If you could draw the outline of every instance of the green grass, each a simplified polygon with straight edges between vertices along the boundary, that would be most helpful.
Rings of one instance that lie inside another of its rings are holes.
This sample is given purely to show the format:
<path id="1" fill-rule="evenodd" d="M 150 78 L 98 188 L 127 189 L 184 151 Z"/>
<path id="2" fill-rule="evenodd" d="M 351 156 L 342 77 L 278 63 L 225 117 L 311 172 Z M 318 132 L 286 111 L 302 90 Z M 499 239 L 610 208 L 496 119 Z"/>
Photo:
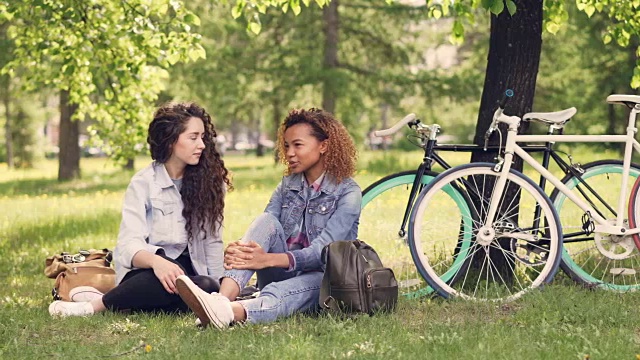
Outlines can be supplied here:
<path id="1" fill-rule="evenodd" d="M 132 174 L 106 164 L 103 159 L 82 159 L 82 180 L 60 183 L 56 181 L 56 162 L 42 162 L 35 170 L 21 171 L 0 168 L 0 283 L 4 285 L 0 290 L 0 359 L 26 358 L 100 358 L 116 355 L 121 358 L 217 358 L 230 359 L 243 358 L 291 359 L 298 358 L 394 358 L 578 359 L 591 358 L 634 359 L 640 350 L 640 315 L 636 303 L 640 298 L 638 293 L 622 294 L 581 289 L 560 276 L 557 282 L 540 291 L 534 291 L 516 302 L 506 304 L 447 301 L 438 298 L 411 300 L 402 299 L 396 313 L 345 320 L 324 316 L 297 316 L 265 325 L 241 325 L 224 331 L 195 329 L 193 315 L 103 314 L 87 318 L 52 320 L 47 312 L 53 280 L 45 277 L 43 273 L 45 256 L 64 250 L 73 251 L 81 248 L 114 246 L 118 228 L 122 195 Z M 273 166 L 271 160 L 246 157 L 228 157 L 224 160 L 234 173 L 236 190 L 228 194 L 223 238 L 226 242 L 238 239 L 254 217 L 262 211 L 282 173 L 282 168 Z M 376 244 L 375 234 L 366 231 L 370 224 L 361 223 L 361 238 L 373 243 L 384 258 L 391 247 L 408 252 L 401 244 Z M 357 173 L 356 179 L 363 188 L 385 174 L 380 169 L 370 168 Z M 415 153 L 394 153 L 401 162 L 417 167 L 421 154 Z M 362 153 L 362 166 L 381 158 L 380 153 Z M 454 163 L 466 162 L 468 155 L 455 153 Z M 141 342 L 152 346 L 148 354 L 139 346 Z M 136 163 L 138 168 L 146 165 L 149 160 L 141 158 Z M 382 212 L 380 220 L 389 216 Z"/>

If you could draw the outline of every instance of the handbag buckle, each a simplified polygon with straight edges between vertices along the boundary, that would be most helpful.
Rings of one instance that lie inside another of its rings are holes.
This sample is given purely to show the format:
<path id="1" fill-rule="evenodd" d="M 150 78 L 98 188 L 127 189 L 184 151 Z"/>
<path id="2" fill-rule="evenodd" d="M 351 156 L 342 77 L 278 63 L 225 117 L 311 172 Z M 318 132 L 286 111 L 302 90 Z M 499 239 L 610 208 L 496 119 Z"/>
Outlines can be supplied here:
<path id="1" fill-rule="evenodd" d="M 62 299 L 59 294 L 56 288 L 52 288 L 51 293 L 54 300 L 62 300 Z"/>

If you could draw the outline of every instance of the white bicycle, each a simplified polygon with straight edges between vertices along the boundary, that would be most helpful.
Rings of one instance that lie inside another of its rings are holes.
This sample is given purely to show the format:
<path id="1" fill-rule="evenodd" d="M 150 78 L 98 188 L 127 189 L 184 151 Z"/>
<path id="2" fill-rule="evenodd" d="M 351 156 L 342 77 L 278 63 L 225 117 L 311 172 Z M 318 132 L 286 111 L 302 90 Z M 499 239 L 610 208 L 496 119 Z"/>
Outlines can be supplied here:
<path id="1" fill-rule="evenodd" d="M 530 290 L 551 281 L 560 265 L 573 279 L 589 286 L 626 291 L 640 288 L 640 260 L 634 239 L 639 240 L 640 228 L 635 226 L 640 220 L 640 210 L 635 209 L 636 200 L 640 198 L 640 181 L 632 192 L 635 179 L 640 175 L 639 167 L 631 163 L 633 148 L 640 153 L 640 144 L 634 139 L 636 115 L 640 110 L 640 96 L 626 95 L 611 95 L 606 100 L 611 103 L 623 104 L 631 108 L 626 135 L 518 135 L 517 129 L 521 121 L 520 117 L 504 115 L 499 108 L 486 135 L 495 131 L 500 123 L 508 124 L 508 131 L 504 153 L 497 163 L 474 163 L 455 167 L 439 175 L 422 190 L 411 214 L 409 226 L 409 243 L 412 257 L 419 272 L 428 284 L 442 296 L 486 300 L 515 300 Z M 623 161 L 604 161 L 578 176 L 572 175 L 559 179 L 524 150 L 517 142 L 613 142 L 626 144 Z M 511 168 L 515 153 L 556 188 L 550 197 L 529 177 Z M 523 120 L 562 124 L 567 121 L 566 117 L 527 114 Z"/>

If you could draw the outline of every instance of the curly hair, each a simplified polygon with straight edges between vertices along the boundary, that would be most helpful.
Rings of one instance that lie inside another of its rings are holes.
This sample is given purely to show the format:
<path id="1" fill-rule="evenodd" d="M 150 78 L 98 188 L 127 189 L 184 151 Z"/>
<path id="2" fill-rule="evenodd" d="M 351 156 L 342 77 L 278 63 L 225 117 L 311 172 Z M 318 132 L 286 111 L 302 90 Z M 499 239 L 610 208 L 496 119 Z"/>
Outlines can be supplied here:
<path id="1" fill-rule="evenodd" d="M 309 124 L 312 130 L 310 134 L 320 141 L 328 140 L 327 152 L 324 155 L 324 164 L 326 172 L 335 178 L 338 183 L 354 174 L 356 169 L 357 155 L 357 151 L 353 141 L 344 125 L 340 122 L 330 113 L 321 109 L 311 108 L 307 110 L 302 109 L 296 110 L 291 110 L 278 129 L 277 149 L 280 161 L 284 164 L 288 165 L 284 143 L 284 134 L 287 129 L 298 124 Z M 285 170 L 285 175 L 290 175 L 290 170 L 287 166 Z"/>
<path id="2" fill-rule="evenodd" d="M 227 189 L 233 189 L 229 173 L 215 145 L 216 132 L 210 116 L 205 109 L 192 102 L 168 102 L 157 109 L 149 126 L 147 141 L 149 145 L 152 159 L 160 163 L 164 163 L 168 161 L 172 153 L 172 147 L 178 140 L 179 135 L 185 131 L 187 123 L 193 117 L 201 119 L 204 125 L 204 133 L 203 140 L 205 147 L 197 165 L 187 165 L 182 180 L 181 194 L 184 206 L 182 214 L 186 221 L 186 229 L 189 241 L 193 239 L 197 229 L 211 235 L 217 227 L 221 225 L 224 218 L 224 195 Z"/>

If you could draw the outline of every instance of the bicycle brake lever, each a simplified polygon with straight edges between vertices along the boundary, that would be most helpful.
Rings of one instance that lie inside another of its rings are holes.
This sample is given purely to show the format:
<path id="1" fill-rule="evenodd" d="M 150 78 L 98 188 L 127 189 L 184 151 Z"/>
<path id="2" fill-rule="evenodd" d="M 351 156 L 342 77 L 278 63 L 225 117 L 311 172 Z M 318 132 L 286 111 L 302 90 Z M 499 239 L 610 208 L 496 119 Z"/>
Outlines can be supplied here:
<path id="1" fill-rule="evenodd" d="M 415 127 L 420 123 L 420 120 L 419 119 L 415 119 L 415 120 L 408 122 L 407 125 L 408 127 L 413 129 Z"/>

